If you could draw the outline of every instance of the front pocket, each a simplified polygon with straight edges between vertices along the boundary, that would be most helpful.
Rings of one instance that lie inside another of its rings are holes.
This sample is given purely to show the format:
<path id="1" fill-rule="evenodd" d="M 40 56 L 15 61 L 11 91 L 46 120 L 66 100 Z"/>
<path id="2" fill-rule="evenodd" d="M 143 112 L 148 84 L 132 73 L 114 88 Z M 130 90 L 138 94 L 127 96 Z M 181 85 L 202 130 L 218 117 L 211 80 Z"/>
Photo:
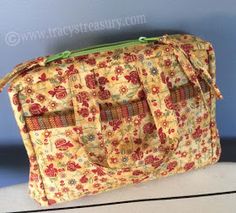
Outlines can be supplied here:
<path id="1" fill-rule="evenodd" d="M 48 199 L 52 199 L 58 202 L 69 200 L 79 197 L 86 193 L 90 191 L 92 187 L 92 181 L 87 181 L 83 188 L 78 188 L 84 180 L 82 178 L 89 178 L 86 176 L 89 172 L 88 170 L 94 167 L 88 160 L 82 144 L 80 142 L 80 130 L 75 126 L 69 126 L 71 127 L 54 128 L 45 130 L 31 131 L 29 133 L 37 158 L 38 164 L 42 175 L 44 187 Z"/>

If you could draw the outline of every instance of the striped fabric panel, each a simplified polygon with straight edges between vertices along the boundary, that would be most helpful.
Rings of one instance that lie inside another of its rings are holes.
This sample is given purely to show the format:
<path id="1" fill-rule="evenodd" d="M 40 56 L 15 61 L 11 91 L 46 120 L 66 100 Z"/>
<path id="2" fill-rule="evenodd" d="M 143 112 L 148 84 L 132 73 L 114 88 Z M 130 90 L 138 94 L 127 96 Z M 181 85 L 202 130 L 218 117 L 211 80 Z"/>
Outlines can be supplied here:
<path id="1" fill-rule="evenodd" d="M 73 110 L 69 110 L 62 113 L 52 113 L 36 116 L 29 116 L 25 117 L 25 119 L 26 125 L 29 131 L 41 130 L 45 129 L 49 129 L 54 128 L 71 126 L 75 125 L 75 119 Z"/>
<path id="2" fill-rule="evenodd" d="M 29 131 L 41 130 L 46 129 L 64 127 L 71 126 L 75 125 L 75 119 L 73 110 L 68 110 L 62 113 L 52 113 L 46 114 L 39 116 L 29 116 L 25 117 L 26 124 Z M 144 114 L 150 111 L 147 100 L 139 100 L 112 107 L 104 108 L 104 106 L 101 106 L 100 111 L 101 121 L 111 121 L 117 119 L 125 118 L 136 115 L 140 114 Z M 187 100 L 199 94 L 194 88 L 192 84 L 189 83 L 170 90 L 170 95 L 173 103 L 177 103 L 180 101 Z M 201 80 L 200 83 L 203 93 L 209 91 L 209 87 L 206 82 Z"/>
<path id="3" fill-rule="evenodd" d="M 134 115 L 143 114 L 149 111 L 149 107 L 147 101 L 145 100 L 138 100 L 138 101 L 127 103 L 118 106 L 105 109 L 102 109 L 100 112 L 102 122 L 103 121 L 110 121 L 115 119 L 119 119 L 132 116 Z"/>

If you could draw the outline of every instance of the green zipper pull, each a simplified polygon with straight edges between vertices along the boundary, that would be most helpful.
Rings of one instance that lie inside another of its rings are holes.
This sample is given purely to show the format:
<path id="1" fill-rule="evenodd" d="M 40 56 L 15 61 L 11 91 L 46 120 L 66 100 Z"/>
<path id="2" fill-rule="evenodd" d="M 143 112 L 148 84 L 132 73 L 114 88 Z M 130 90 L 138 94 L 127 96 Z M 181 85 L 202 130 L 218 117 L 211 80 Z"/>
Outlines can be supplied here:
<path id="1" fill-rule="evenodd" d="M 53 55 L 48 57 L 47 59 L 47 63 L 58 59 L 63 59 L 67 58 L 71 55 L 71 51 L 67 50 L 66 51 L 56 54 Z"/>

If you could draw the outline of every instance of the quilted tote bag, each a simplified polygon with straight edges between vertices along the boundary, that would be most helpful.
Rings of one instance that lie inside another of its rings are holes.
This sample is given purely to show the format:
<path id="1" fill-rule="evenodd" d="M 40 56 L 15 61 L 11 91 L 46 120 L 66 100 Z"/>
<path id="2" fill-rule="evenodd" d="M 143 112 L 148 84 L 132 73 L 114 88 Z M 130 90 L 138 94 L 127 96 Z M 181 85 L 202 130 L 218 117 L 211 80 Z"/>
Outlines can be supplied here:
<path id="1" fill-rule="evenodd" d="M 66 51 L 53 55 L 36 58 L 17 65 L 14 69 L 1 80 L 0 89 L 10 82 L 8 91 L 14 114 L 30 161 L 29 182 L 29 193 L 31 197 L 44 206 L 76 199 L 86 195 L 92 195 L 125 186 L 189 171 L 216 163 L 219 159 L 221 152 L 219 133 L 217 128 L 215 111 L 216 99 L 221 99 L 222 95 L 215 83 L 216 79 L 215 55 L 212 44 L 196 36 L 187 34 L 175 34 L 149 38 L 143 37 L 137 39 L 100 45 L 72 51 Z"/>

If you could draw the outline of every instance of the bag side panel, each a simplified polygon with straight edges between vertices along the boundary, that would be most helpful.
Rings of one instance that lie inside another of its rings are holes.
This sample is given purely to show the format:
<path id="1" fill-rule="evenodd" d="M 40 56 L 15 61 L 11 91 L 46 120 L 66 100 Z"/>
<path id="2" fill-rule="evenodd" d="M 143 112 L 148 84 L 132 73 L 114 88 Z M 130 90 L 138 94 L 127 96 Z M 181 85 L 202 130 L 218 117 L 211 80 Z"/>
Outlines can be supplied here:
<path id="1" fill-rule="evenodd" d="M 19 97 L 18 96 L 18 90 L 12 85 L 8 88 L 8 93 L 11 105 L 14 113 L 15 119 L 19 128 L 22 139 L 28 156 L 30 169 L 29 172 L 29 180 L 28 184 L 29 190 L 29 195 L 42 206 L 48 206 L 49 202 L 54 202 L 48 200 L 45 193 L 41 175 L 38 164 L 37 157 L 35 154 L 35 152 L 30 136 L 27 131 L 22 109 Z"/>

